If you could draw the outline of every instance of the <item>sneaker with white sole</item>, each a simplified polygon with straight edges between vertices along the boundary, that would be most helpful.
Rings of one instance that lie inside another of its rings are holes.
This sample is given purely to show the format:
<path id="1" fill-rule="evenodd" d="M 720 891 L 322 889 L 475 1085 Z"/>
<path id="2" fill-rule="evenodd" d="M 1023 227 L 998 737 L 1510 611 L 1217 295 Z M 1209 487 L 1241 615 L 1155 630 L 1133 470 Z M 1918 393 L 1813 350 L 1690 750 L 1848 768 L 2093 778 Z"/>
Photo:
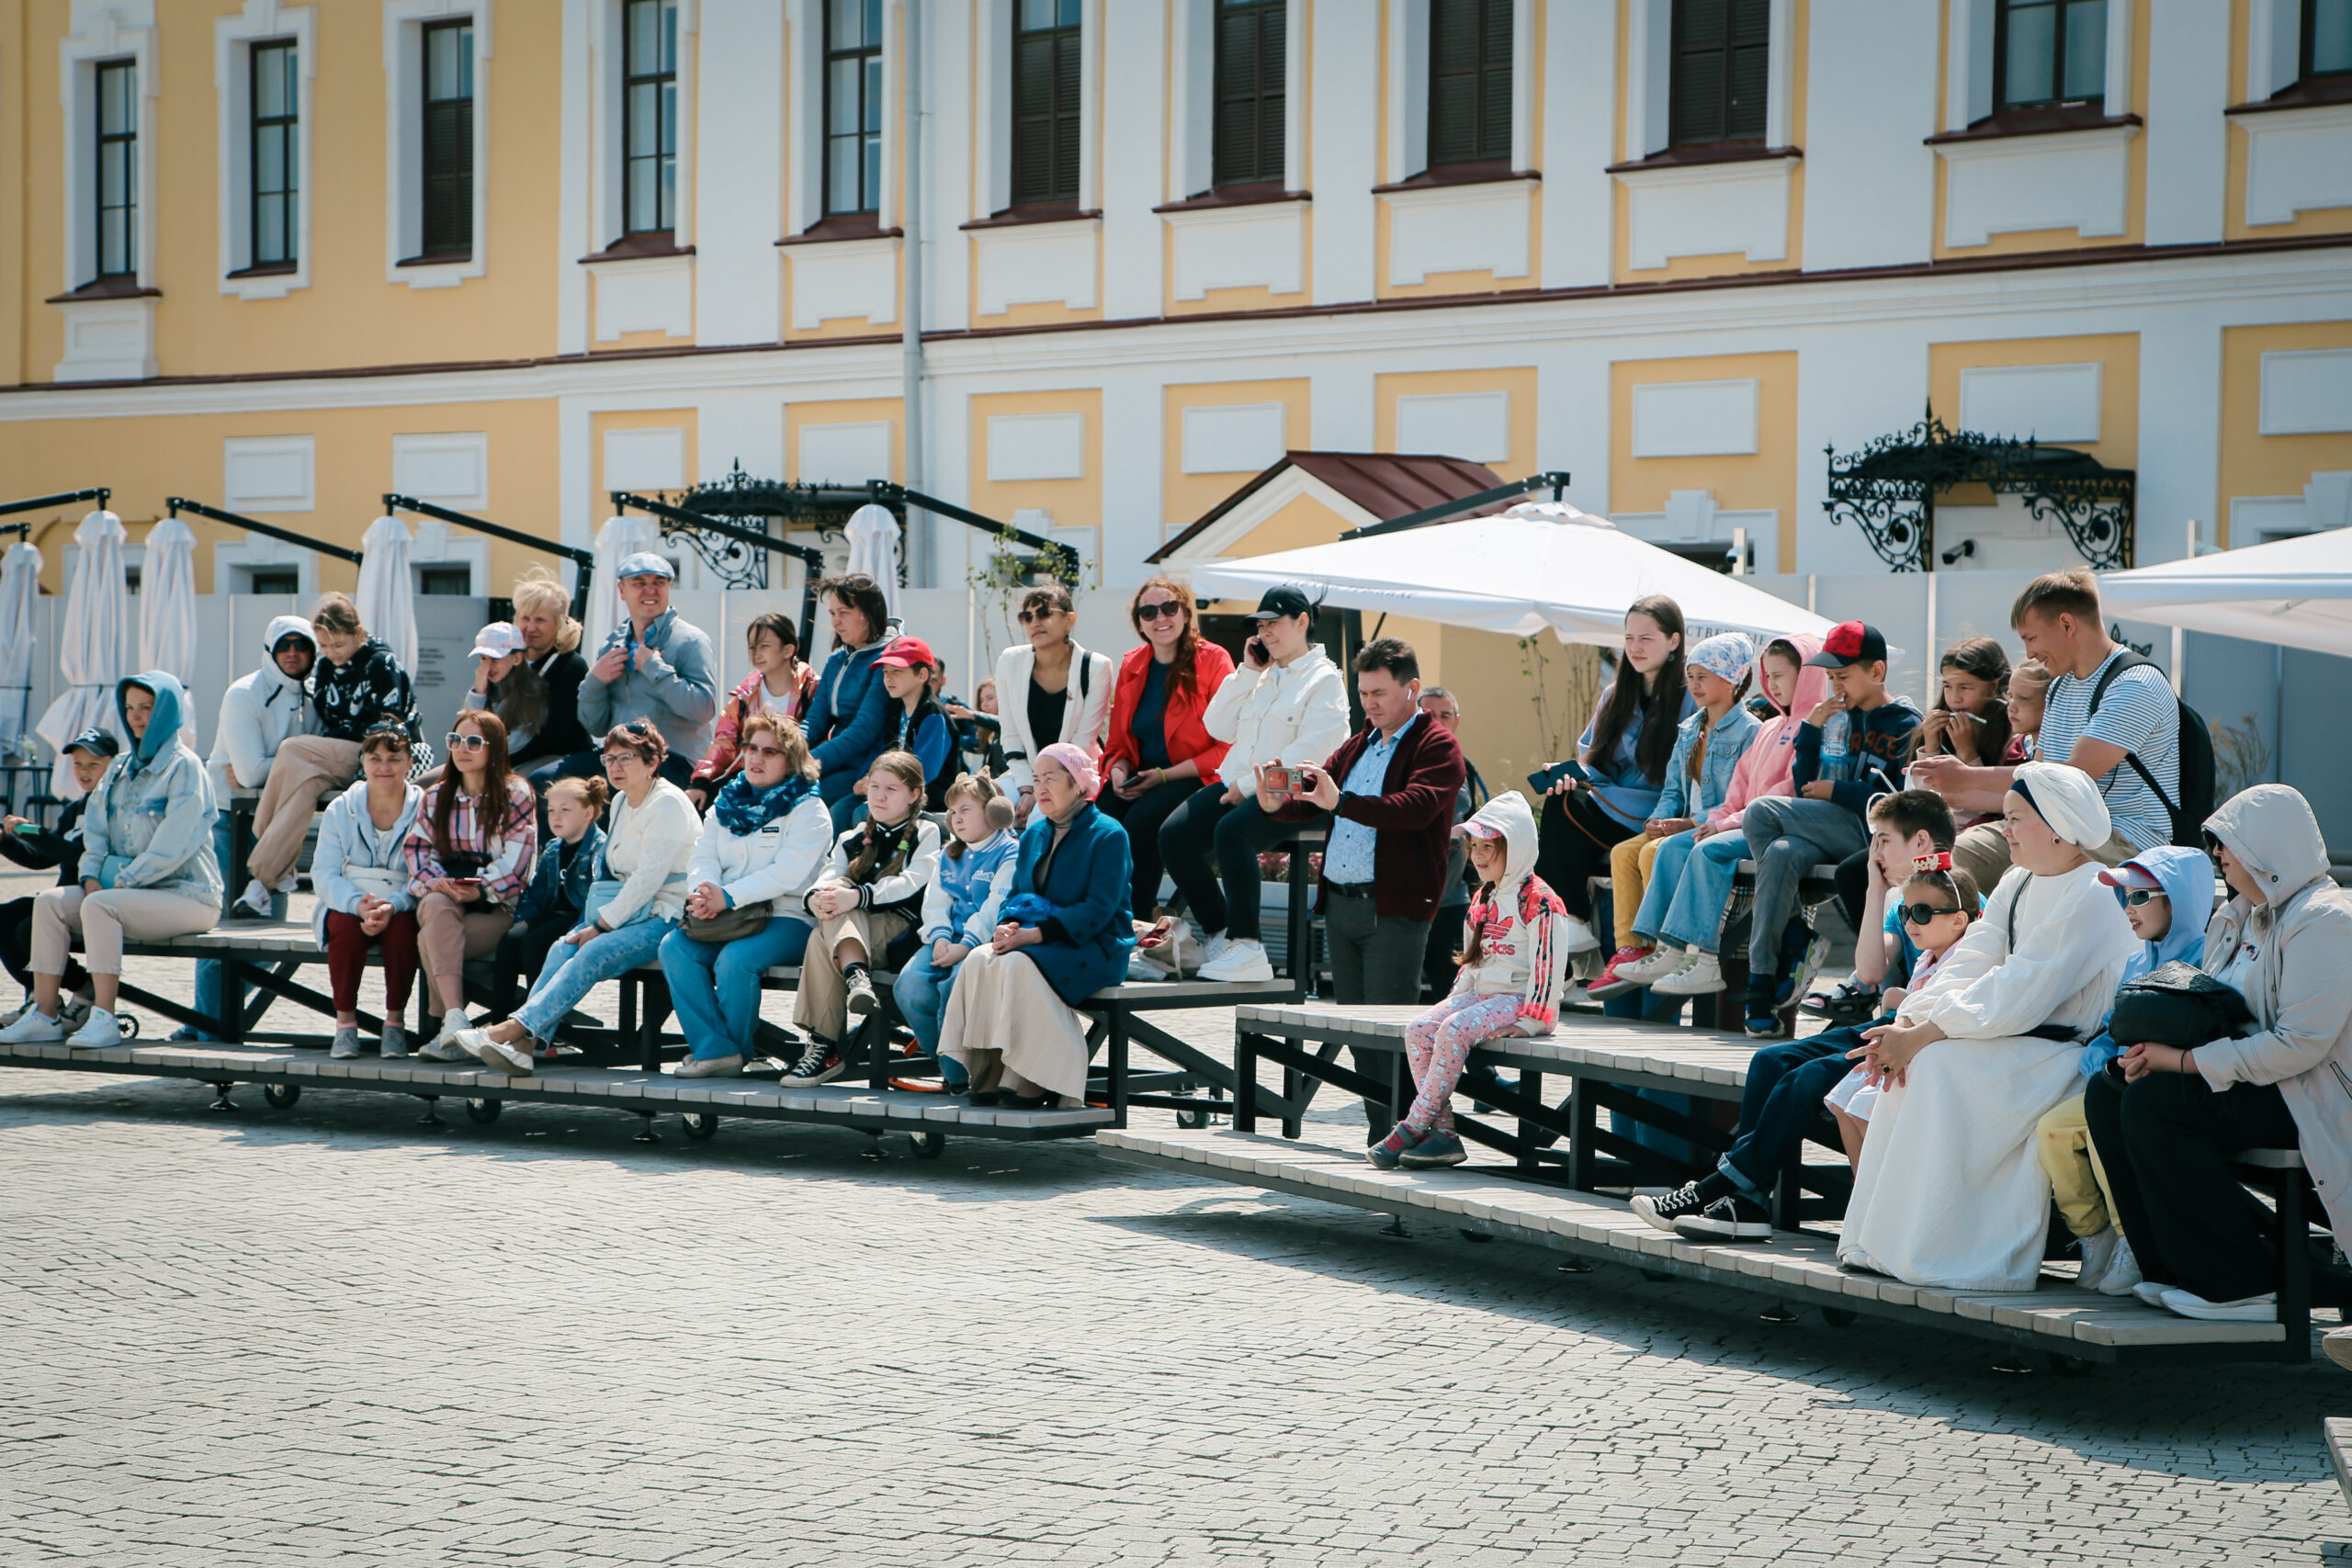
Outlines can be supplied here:
<path id="1" fill-rule="evenodd" d="M 1599 951 L 1601 944 L 1589 922 L 1569 915 L 1563 915 L 1566 934 L 1560 950 L 1569 957 L 1580 953 Z"/>
<path id="2" fill-rule="evenodd" d="M 86 1021 L 65 1041 L 74 1049 L 97 1049 L 118 1046 L 125 1043 L 119 1021 L 113 1012 L 94 1006 Z"/>
<path id="3" fill-rule="evenodd" d="M 379 1057 L 387 1060 L 406 1058 L 411 1053 L 410 1037 L 404 1027 L 395 1024 L 386 1024 L 380 1032 L 379 1049 Z"/>
<path id="4" fill-rule="evenodd" d="M 355 1059 L 361 1055 L 360 1036 L 356 1026 L 339 1026 L 334 1033 L 329 1053 L 331 1059 L 339 1060 Z"/>
<path id="5" fill-rule="evenodd" d="M 1216 957 L 1203 964 L 1198 972 L 1198 979 L 1222 983 L 1266 982 L 1274 979 L 1273 971 L 1262 943 L 1254 939 L 1233 940 Z"/>
<path id="6" fill-rule="evenodd" d="M 70 1032 L 67 1021 L 63 1017 L 43 1014 L 37 1007 L 28 1009 L 14 1021 L 0 1030 L 0 1043 L 17 1044 L 58 1043 L 66 1040 Z"/>
<path id="7" fill-rule="evenodd" d="M 1653 984 L 1650 988 L 1657 996 L 1697 996 L 1719 993 L 1726 988 L 1717 954 L 1694 951 L 1676 971 Z"/>
<path id="8" fill-rule="evenodd" d="M 2267 1323 L 2278 1321 L 2277 1295 L 2272 1292 L 2225 1302 L 2212 1302 L 2180 1287 L 2165 1290 L 2160 1300 L 2163 1306 L 2179 1315 L 2202 1321 Z"/>

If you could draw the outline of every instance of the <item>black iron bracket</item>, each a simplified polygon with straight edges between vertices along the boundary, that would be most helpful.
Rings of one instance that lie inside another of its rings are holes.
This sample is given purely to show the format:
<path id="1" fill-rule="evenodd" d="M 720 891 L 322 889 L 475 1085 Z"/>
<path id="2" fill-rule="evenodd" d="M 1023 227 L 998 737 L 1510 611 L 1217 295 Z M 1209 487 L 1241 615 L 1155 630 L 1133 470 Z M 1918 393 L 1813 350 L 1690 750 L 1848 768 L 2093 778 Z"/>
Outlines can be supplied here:
<path id="1" fill-rule="evenodd" d="M 1555 502 L 1561 501 L 1572 476 L 1566 471 L 1544 471 L 1497 488 L 1344 532 L 1338 536 L 1342 540 L 1404 531 L 1438 522 L 1492 503 L 1514 499 L 1539 490 L 1549 489 Z"/>
<path id="2" fill-rule="evenodd" d="M 334 558 L 355 563 L 362 561 L 361 552 L 333 545 L 185 497 L 168 497 L 165 502 L 169 515 L 175 517 L 183 511 L 248 532 L 285 542 Z"/>

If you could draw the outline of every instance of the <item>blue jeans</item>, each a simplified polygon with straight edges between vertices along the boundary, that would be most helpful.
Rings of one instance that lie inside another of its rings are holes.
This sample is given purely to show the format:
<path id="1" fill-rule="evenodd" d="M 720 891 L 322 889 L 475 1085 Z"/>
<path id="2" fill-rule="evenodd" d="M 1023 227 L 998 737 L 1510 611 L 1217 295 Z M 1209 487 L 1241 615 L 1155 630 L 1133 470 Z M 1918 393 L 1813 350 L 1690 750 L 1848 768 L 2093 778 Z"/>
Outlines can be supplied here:
<path id="1" fill-rule="evenodd" d="M 660 962 L 670 988 L 671 1001 L 695 1060 L 749 1055 L 760 1012 L 762 975 L 768 967 L 799 964 L 813 929 L 806 922 L 786 917 L 772 917 L 761 932 L 723 944 L 698 941 L 681 928 L 671 930 L 659 944 Z"/>
<path id="2" fill-rule="evenodd" d="M 1767 1203 L 1780 1172 L 1800 1154 L 1805 1134 L 1821 1117 L 1824 1099 L 1855 1065 L 1845 1054 L 1863 1043 L 1860 1028 L 1846 1027 L 1765 1047 L 1755 1054 L 1747 1069 L 1736 1143 L 1719 1160 L 1717 1169 L 1751 1201 Z"/>
<path id="3" fill-rule="evenodd" d="M 560 941 L 553 947 L 525 1006 L 515 1016 L 533 1038 L 550 1042 L 562 1022 L 595 985 L 616 977 L 656 957 L 663 941 L 674 929 L 674 923 L 648 917 L 576 946 Z"/>
<path id="4" fill-rule="evenodd" d="M 937 1056 L 944 1013 L 961 965 L 942 969 L 933 966 L 929 942 L 918 947 L 916 955 L 899 971 L 892 987 L 895 1002 L 925 1053 Z M 950 1090 L 962 1090 L 969 1078 L 961 1063 L 940 1056 L 939 1065 L 943 1078 Z"/>
<path id="5" fill-rule="evenodd" d="M 1740 860 L 1749 857 L 1750 848 L 1746 836 L 1738 830 L 1714 834 L 1687 852 L 1669 888 L 1664 874 L 1668 852 L 1662 849 L 1650 891 L 1668 887 L 1667 911 L 1653 926 L 1647 892 L 1635 930 L 1699 952 L 1713 952 Z"/>

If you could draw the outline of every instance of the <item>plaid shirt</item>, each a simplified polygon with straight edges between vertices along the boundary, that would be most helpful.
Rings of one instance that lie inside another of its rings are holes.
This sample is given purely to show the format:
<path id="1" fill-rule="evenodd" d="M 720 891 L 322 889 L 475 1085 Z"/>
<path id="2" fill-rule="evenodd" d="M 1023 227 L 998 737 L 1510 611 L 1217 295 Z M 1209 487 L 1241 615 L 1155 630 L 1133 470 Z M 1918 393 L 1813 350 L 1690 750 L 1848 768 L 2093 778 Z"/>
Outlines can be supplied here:
<path id="1" fill-rule="evenodd" d="M 471 874 L 481 878 L 485 906 L 510 906 L 517 901 L 529 881 L 537 833 L 535 800 L 530 784 L 517 774 L 507 779 L 507 824 L 495 838 L 483 831 L 480 797 L 459 794 L 450 814 L 448 837 L 452 852 L 485 857 L 481 870 Z M 435 844 L 432 825 L 436 795 L 430 791 L 404 845 L 410 871 L 410 894 L 421 898 L 433 881 L 449 874 Z"/>

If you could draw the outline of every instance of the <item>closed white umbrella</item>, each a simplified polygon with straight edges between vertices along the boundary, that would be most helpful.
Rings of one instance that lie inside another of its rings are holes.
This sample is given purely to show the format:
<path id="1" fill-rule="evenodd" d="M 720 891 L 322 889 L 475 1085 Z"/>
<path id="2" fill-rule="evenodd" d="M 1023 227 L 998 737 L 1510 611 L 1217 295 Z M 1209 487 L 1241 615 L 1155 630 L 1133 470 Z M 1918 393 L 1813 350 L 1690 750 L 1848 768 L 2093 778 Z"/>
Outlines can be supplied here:
<path id="1" fill-rule="evenodd" d="M 37 637 L 39 580 L 44 560 L 40 550 L 27 540 L 10 547 L 0 560 L 0 748 L 14 749 L 24 742 L 28 712 L 32 660 Z"/>
<path id="2" fill-rule="evenodd" d="M 660 553 L 659 533 L 650 519 L 619 513 L 607 520 L 598 530 L 593 548 L 593 581 L 584 615 L 582 653 L 593 662 L 605 639 L 625 615 L 618 597 L 618 564 L 628 556 L 643 549 Z"/>
<path id="3" fill-rule="evenodd" d="M 899 534 L 897 517 L 888 509 L 873 502 L 856 509 L 844 529 L 850 547 L 848 569 L 852 574 L 865 573 L 880 586 L 890 615 L 896 617 L 899 612 L 898 580 L 899 549 Z"/>
<path id="4" fill-rule="evenodd" d="M 355 602 L 362 623 L 369 635 L 384 642 L 412 677 L 416 670 L 417 638 L 413 604 L 415 590 L 411 570 L 412 535 L 399 518 L 386 514 L 374 521 L 362 537 L 363 554 Z"/>
<path id="5" fill-rule="evenodd" d="M 1682 611 L 1690 640 L 1730 629 L 1762 637 L 1827 631 L 1831 624 L 1817 615 L 1623 532 L 1608 520 L 1562 503 L 1544 502 L 1518 505 L 1504 513 L 1240 558 L 1193 563 L 1190 570 L 1196 592 L 1254 601 L 1268 588 L 1285 582 L 1322 587 L 1330 606 L 1391 614 L 1523 637 L 1550 627 L 1562 641 L 1613 648 L 1622 640 L 1624 614 L 1634 600 L 1656 593 L 1672 598 Z"/>
<path id="6" fill-rule="evenodd" d="M 164 670 L 192 686 L 198 638 L 193 566 L 197 539 L 187 524 L 172 516 L 154 524 L 148 536 L 141 574 L 140 660 L 141 670 Z"/>
<path id="7" fill-rule="evenodd" d="M 2330 530 L 2099 577 L 2102 606 L 2115 616 L 2343 656 L 2352 656 L 2352 528 Z"/>
<path id="8" fill-rule="evenodd" d="M 59 672 L 65 688 L 42 716 L 36 731 L 54 750 L 51 792 L 60 798 L 72 799 L 80 795 L 62 749 L 76 735 L 94 725 L 107 729 L 128 743 L 119 722 L 114 690 L 124 676 L 122 649 L 129 616 L 124 556 L 125 527 L 119 516 L 107 510 L 87 513 L 76 529 L 77 558 L 60 641 Z"/>

